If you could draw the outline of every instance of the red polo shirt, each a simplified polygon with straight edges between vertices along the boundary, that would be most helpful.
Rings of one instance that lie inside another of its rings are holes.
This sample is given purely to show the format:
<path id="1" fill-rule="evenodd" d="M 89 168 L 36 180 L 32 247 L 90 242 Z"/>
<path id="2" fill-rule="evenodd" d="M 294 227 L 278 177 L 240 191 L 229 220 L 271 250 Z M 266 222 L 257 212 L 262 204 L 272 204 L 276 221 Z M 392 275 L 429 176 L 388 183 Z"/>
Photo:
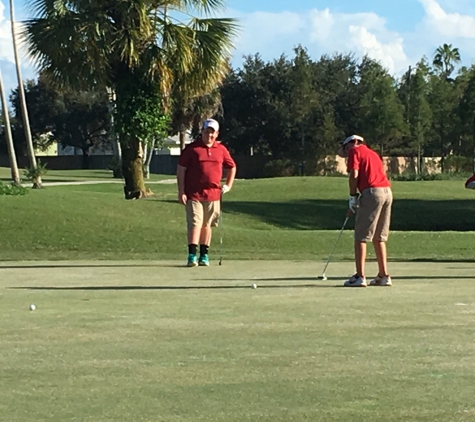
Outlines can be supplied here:
<path id="1" fill-rule="evenodd" d="M 225 146 L 218 142 L 214 142 L 210 147 L 206 146 L 200 138 L 183 149 L 178 164 L 186 168 L 184 189 L 188 199 L 200 201 L 215 201 L 220 199 L 221 193 L 221 181 L 223 173 L 223 168 L 234 168 L 236 165 L 229 152 Z"/>
<path id="2" fill-rule="evenodd" d="M 378 154 L 365 145 L 361 145 L 356 147 L 351 148 L 348 153 L 347 171 L 358 170 L 358 179 L 357 186 L 360 193 L 362 193 L 364 189 L 371 188 L 379 188 L 390 187 L 390 183 L 384 171 L 382 160 Z"/>

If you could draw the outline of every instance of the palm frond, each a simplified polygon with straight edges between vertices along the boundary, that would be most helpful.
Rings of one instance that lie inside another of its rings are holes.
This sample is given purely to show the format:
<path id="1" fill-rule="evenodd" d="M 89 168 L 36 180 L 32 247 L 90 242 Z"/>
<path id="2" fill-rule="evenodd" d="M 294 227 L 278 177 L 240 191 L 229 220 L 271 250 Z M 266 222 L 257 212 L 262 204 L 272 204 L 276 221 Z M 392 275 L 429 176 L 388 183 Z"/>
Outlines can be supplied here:
<path id="1" fill-rule="evenodd" d="M 168 3 L 170 7 L 174 8 L 175 10 L 188 12 L 192 13 L 197 12 L 200 14 L 210 15 L 216 12 L 225 8 L 226 4 L 226 0 L 171 0 L 164 3 Z"/>
<path id="2" fill-rule="evenodd" d="M 80 86 L 102 83 L 108 85 L 117 81 L 123 69 L 139 69 L 159 84 L 163 94 L 164 101 L 169 103 L 174 86 L 180 86 L 181 91 L 190 96 L 202 95 L 213 90 L 224 78 L 228 70 L 228 61 L 231 55 L 232 41 L 238 30 L 237 22 L 232 19 L 204 18 L 192 18 L 187 24 L 170 17 L 171 11 L 198 12 L 208 14 L 224 6 L 225 0 L 30 0 L 30 9 L 35 17 L 25 22 L 24 33 L 27 46 L 40 71 L 45 71 L 53 75 L 59 81 L 69 85 Z"/>

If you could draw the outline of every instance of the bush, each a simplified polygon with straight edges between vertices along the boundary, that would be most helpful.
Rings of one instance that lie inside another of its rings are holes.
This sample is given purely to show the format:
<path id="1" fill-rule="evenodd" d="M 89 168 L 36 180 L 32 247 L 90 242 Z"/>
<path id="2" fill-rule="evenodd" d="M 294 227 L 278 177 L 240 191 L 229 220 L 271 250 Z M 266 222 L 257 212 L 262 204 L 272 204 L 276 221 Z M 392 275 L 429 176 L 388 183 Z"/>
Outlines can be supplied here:
<path id="1" fill-rule="evenodd" d="M 421 181 L 444 180 L 461 180 L 466 178 L 472 175 L 472 173 L 464 172 L 438 173 L 426 173 L 418 174 L 414 172 L 406 171 L 400 174 L 390 174 L 390 180 L 395 181 Z"/>
<path id="2" fill-rule="evenodd" d="M 393 181 L 415 181 L 432 180 L 436 180 L 439 175 L 437 174 L 422 173 L 418 173 L 411 171 L 405 171 L 400 174 L 391 174 L 389 178 Z"/>
<path id="3" fill-rule="evenodd" d="M 473 163 L 473 159 L 463 156 L 451 155 L 444 158 L 444 171 L 453 172 L 470 172 L 472 175 Z"/>
<path id="4" fill-rule="evenodd" d="M 263 177 L 269 178 L 274 177 L 287 177 L 296 175 L 294 163 L 290 160 L 273 160 L 266 163 L 263 170 Z"/>
<path id="5" fill-rule="evenodd" d="M 338 163 L 334 157 L 326 157 L 322 158 L 319 158 L 311 162 L 313 168 L 307 167 L 308 174 L 320 176 L 348 176 L 341 173 L 337 170 Z"/>
<path id="6" fill-rule="evenodd" d="M 26 195 L 29 191 L 28 189 L 20 185 L 11 184 L 7 184 L 0 182 L 0 195 L 12 195 L 10 196 Z"/>
<path id="7" fill-rule="evenodd" d="M 38 178 L 46 174 L 47 173 L 47 169 L 46 164 L 42 164 L 40 160 L 38 160 L 36 169 L 35 169 L 31 167 L 25 169 L 23 173 L 25 179 L 34 183 L 35 183 Z M 35 187 L 39 187 L 41 186 L 37 186 Z"/>

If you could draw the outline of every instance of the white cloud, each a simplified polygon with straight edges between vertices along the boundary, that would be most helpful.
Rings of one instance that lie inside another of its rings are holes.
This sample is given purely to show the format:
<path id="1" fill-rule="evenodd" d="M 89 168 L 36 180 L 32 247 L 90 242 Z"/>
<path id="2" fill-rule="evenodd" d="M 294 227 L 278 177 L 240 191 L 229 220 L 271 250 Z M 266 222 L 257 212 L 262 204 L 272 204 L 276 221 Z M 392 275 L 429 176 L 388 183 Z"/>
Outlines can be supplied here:
<path id="1" fill-rule="evenodd" d="M 265 61 L 277 58 L 282 54 L 293 56 L 292 49 L 299 44 L 307 48 L 310 55 L 317 60 L 322 54 L 345 53 L 354 53 L 358 58 L 366 54 L 379 61 L 393 74 L 398 75 L 405 71 L 410 64 L 414 64 L 425 55 L 430 61 L 436 48 L 443 43 L 450 43 L 459 48 L 465 66 L 475 62 L 475 52 L 473 48 L 475 36 L 475 5 L 473 0 L 418 0 L 423 7 L 424 14 L 419 22 L 411 31 L 399 32 L 389 29 L 387 19 L 374 13 L 336 13 L 329 9 L 313 9 L 302 12 L 285 11 L 278 13 L 264 12 L 244 13 L 234 10 L 224 12 L 224 16 L 236 16 L 240 21 L 241 31 L 236 43 L 233 63 L 236 67 L 242 64 L 242 55 L 252 55 L 259 53 Z M 3 64 L 4 76 L 13 80 L 13 75 L 5 75 L 12 67 L 5 64 L 13 62 L 10 22 L 5 16 L 5 0 L 0 0 L 0 60 Z M 26 59 L 22 58 L 24 77 L 33 77 L 34 69 Z M 396 22 L 391 22 L 391 27 L 395 28 Z"/>
<path id="2" fill-rule="evenodd" d="M 364 27 L 350 26 L 349 31 L 352 36 L 355 50 L 359 52 L 367 55 L 380 62 L 392 73 L 397 73 L 406 68 L 409 63 L 409 61 L 403 49 L 403 40 L 401 37 L 397 37 L 386 43 L 379 41 L 377 36 Z"/>
<path id="3" fill-rule="evenodd" d="M 407 34 L 407 40 L 411 42 L 411 46 L 418 44 L 426 49 L 426 55 L 431 59 L 437 47 L 445 43 L 450 44 L 458 48 L 461 54 L 463 64 L 468 66 L 475 62 L 475 54 L 473 47 L 475 36 L 475 8 L 470 9 L 464 8 L 465 0 L 452 0 L 455 2 L 450 4 L 442 4 L 447 0 L 419 0 L 425 11 L 425 16 L 411 34 Z M 461 10 L 465 10 L 464 14 L 455 11 L 448 13 L 449 5 L 451 10 L 456 6 Z"/>
<path id="4" fill-rule="evenodd" d="M 236 56 L 260 53 L 265 59 L 277 58 L 280 54 L 290 51 L 296 44 L 287 41 L 294 39 L 296 34 L 305 29 L 304 17 L 292 12 L 284 12 L 277 14 L 262 12 L 255 12 L 253 13 L 239 16 L 241 29 L 240 34 L 236 42 Z M 274 49 L 271 57 L 264 53 L 266 52 L 255 47 L 264 46 L 279 45 L 281 50 Z"/>
<path id="5" fill-rule="evenodd" d="M 7 60 L 13 62 L 14 58 L 12 45 L 11 30 L 11 25 L 10 20 L 7 20 L 4 15 L 5 13 L 5 8 L 4 4 L 0 1 L 0 59 Z"/>
<path id="6" fill-rule="evenodd" d="M 393 74 L 401 74 L 410 64 L 414 64 L 424 56 L 431 58 L 436 48 L 443 43 L 450 43 L 459 48 L 468 66 L 474 61 L 473 42 L 475 35 L 475 8 L 468 9 L 473 15 L 461 13 L 468 0 L 419 0 L 423 7 L 425 14 L 413 30 L 406 32 L 397 32 L 389 29 L 386 19 L 374 13 L 334 13 L 328 8 L 322 10 L 314 9 L 299 13 L 294 12 L 268 13 L 261 12 L 241 14 L 242 33 L 237 42 L 233 64 L 240 65 L 242 56 L 259 53 L 266 60 L 271 60 L 284 53 L 292 57 L 292 48 L 299 44 L 304 45 L 315 60 L 323 54 L 342 53 L 354 53 L 358 58 L 366 54 L 372 58 L 379 61 Z M 393 28 L 398 22 L 392 22 Z"/>
<path id="7" fill-rule="evenodd" d="M 15 62 L 12 42 L 11 27 L 11 20 L 5 17 L 5 6 L 1 0 L 0 3 L 0 68 L 2 69 L 2 73 L 5 90 L 8 96 L 11 90 L 18 86 L 16 72 L 14 64 Z M 27 58 L 23 51 L 20 38 L 20 41 L 19 49 L 22 75 L 23 80 L 32 79 L 36 77 L 35 70 L 31 63 Z M 16 22 L 15 25 L 21 25 L 21 23 Z M 19 19 L 16 16 L 16 21 Z"/>
<path id="8" fill-rule="evenodd" d="M 467 15 L 462 15 L 458 13 L 446 13 L 439 4 L 434 0 L 420 0 L 426 12 L 426 16 L 422 24 L 433 32 L 434 32 L 449 38 L 464 38 L 475 39 L 475 17 Z"/>
<path id="9" fill-rule="evenodd" d="M 236 47 L 235 62 L 238 62 L 241 55 L 260 53 L 264 59 L 270 60 L 277 57 L 282 53 L 291 54 L 292 48 L 299 44 L 307 48 L 310 54 L 315 57 L 323 54 L 342 53 L 355 53 L 361 56 L 366 54 L 373 58 L 382 62 L 392 73 L 401 71 L 409 62 L 403 50 L 403 40 L 400 35 L 387 29 L 385 19 L 373 13 L 359 13 L 355 14 L 333 13 L 328 8 L 323 10 L 314 9 L 302 14 L 289 12 L 269 13 L 256 12 L 241 16 L 241 22 L 243 30 Z"/>
<path id="10" fill-rule="evenodd" d="M 385 20 L 374 13 L 340 14 L 332 14 L 327 8 L 323 11 L 314 10 L 310 13 L 312 17 L 311 38 L 323 52 L 337 51 L 342 52 L 353 52 L 359 55 L 367 55 L 381 62 L 392 73 L 399 71 L 409 63 L 403 49 L 403 38 L 396 33 L 387 29 Z"/>

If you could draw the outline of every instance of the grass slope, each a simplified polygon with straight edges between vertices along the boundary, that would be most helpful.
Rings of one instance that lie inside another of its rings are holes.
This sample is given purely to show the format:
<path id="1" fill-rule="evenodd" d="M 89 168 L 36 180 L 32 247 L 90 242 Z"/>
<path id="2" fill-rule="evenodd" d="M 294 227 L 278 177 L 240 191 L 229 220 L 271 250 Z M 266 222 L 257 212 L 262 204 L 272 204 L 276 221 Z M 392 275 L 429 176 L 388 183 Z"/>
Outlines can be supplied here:
<path id="1" fill-rule="evenodd" d="M 176 185 L 158 184 L 150 185 L 155 194 L 152 198 L 140 201 L 123 201 L 121 185 L 88 185 L 49 187 L 22 197 L 0 197 L 0 231 L 0 252 L 3 260 L 46 259 L 182 259 L 186 253 L 186 242 L 183 207 L 176 202 Z M 323 259 L 327 257 L 345 217 L 347 202 L 347 180 L 343 178 L 307 178 L 238 180 L 233 191 L 224 197 L 224 251 L 226 259 Z M 470 260 L 474 258 L 475 241 L 473 216 L 475 208 L 472 191 L 465 190 L 461 181 L 394 182 L 393 232 L 389 241 L 390 259 L 445 259 Z M 352 220 L 335 253 L 335 259 L 352 259 Z M 216 228 L 213 255 L 218 254 L 217 239 L 221 230 Z"/>

